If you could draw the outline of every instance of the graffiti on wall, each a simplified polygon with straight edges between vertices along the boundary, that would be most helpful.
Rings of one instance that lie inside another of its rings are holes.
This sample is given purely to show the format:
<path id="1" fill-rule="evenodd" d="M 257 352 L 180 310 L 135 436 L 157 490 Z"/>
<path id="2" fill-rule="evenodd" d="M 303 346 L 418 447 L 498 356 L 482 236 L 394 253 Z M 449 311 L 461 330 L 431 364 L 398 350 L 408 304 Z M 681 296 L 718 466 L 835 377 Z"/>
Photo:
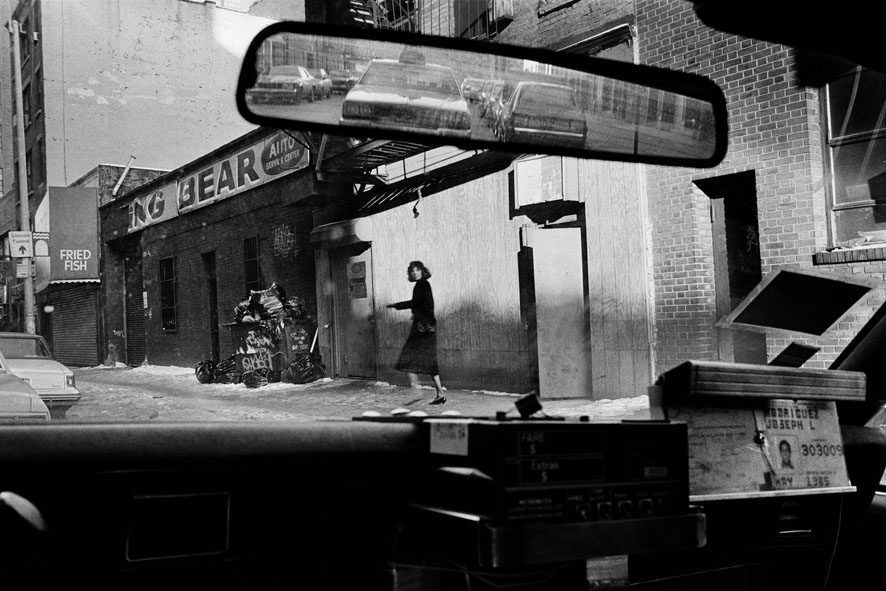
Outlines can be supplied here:
<path id="1" fill-rule="evenodd" d="M 273 247 L 275 256 L 284 258 L 297 256 L 298 248 L 296 241 L 296 237 L 290 225 L 286 224 L 280 224 L 273 229 Z"/>

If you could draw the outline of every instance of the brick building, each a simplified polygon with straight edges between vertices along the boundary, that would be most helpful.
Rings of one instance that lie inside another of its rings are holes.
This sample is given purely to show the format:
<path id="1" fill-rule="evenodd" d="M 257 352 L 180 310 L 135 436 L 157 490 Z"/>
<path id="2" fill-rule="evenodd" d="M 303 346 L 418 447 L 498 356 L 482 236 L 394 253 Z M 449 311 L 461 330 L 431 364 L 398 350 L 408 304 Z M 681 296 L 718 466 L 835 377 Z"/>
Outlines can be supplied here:
<path id="1" fill-rule="evenodd" d="M 284 287 L 288 296 L 302 296 L 311 315 L 316 310 L 314 256 L 309 242 L 312 223 L 310 208 L 290 207 L 315 190 L 306 147 L 287 135 L 259 128 L 106 204 L 100 209 L 102 260 L 102 294 L 107 341 L 105 348 L 108 361 L 141 364 L 192 366 L 200 360 L 224 358 L 233 353 L 232 338 L 222 327 L 234 321 L 234 308 L 253 290 L 261 290 L 276 282 Z"/>
<path id="2" fill-rule="evenodd" d="M 884 299 L 883 289 L 876 290 L 822 338 L 809 339 L 804 335 L 762 335 L 720 331 L 715 326 L 760 280 L 775 268 L 791 267 L 868 276 L 882 281 L 886 267 L 883 248 L 870 248 L 881 241 L 876 189 L 865 181 L 886 173 L 883 161 L 864 163 L 858 152 L 883 149 L 873 121 L 852 120 L 854 136 L 845 142 L 838 132 L 829 132 L 850 119 L 840 98 L 857 80 L 859 105 L 883 104 L 882 75 L 851 69 L 828 86 L 832 102 L 826 102 L 826 91 L 805 86 L 800 78 L 803 55 L 793 49 L 766 42 L 741 38 L 707 28 L 695 17 L 691 3 L 650 0 L 635 3 L 640 62 L 695 73 L 714 79 L 726 93 L 731 137 L 727 157 L 718 167 L 708 170 L 646 168 L 650 218 L 656 221 L 653 231 L 653 266 L 655 291 L 656 367 L 661 371 L 687 358 L 766 362 L 794 340 L 822 347 L 807 366 L 826 368 Z"/>
<path id="3" fill-rule="evenodd" d="M 540 0 L 514 0 L 507 28 L 489 29 L 487 39 L 612 58 L 701 74 L 717 82 L 727 94 L 730 130 L 729 151 L 723 163 L 712 169 L 666 168 L 649 166 L 600 168 L 600 163 L 581 162 L 580 179 L 595 179 L 595 189 L 579 188 L 585 214 L 586 245 L 589 277 L 591 396 L 634 396 L 659 373 L 688 358 L 766 363 L 793 340 L 822 347 L 807 365 L 826 368 L 883 300 L 883 289 L 876 289 L 823 337 L 726 331 L 716 327 L 772 269 L 794 267 L 884 279 L 882 202 L 885 185 L 883 159 L 869 156 L 883 153 L 882 123 L 849 112 L 850 94 L 877 113 L 883 102 L 883 76 L 867 71 L 843 70 L 825 89 L 807 86 L 799 79 L 804 57 L 796 51 L 776 44 L 742 38 L 712 30 L 697 20 L 691 3 L 668 0 Z M 464 2 L 426 2 L 422 30 L 457 36 L 475 36 L 459 24 Z M 631 190 L 608 195 L 599 181 L 630 179 Z M 650 350 L 650 372 L 626 358 L 642 359 L 644 343 Z M 648 292 L 633 286 L 635 278 L 646 284 Z"/>

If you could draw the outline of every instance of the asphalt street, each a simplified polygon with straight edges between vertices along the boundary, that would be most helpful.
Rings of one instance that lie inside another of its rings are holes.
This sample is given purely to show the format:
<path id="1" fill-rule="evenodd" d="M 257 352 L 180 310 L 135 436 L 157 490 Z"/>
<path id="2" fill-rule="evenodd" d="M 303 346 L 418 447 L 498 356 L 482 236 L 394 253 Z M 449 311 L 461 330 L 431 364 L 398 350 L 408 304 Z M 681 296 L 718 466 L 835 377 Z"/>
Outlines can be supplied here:
<path id="1" fill-rule="evenodd" d="M 472 417 L 494 417 L 497 412 L 506 412 L 510 416 L 519 416 L 515 403 L 521 395 L 508 393 L 446 389 L 447 404 L 438 406 L 428 405 L 435 393 L 429 386 L 416 389 L 385 383 L 362 380 L 325 378 L 312 383 L 299 385 L 276 383 L 258 388 L 249 388 L 242 384 L 202 384 L 197 381 L 193 368 L 156 366 L 130 367 L 103 367 L 75 369 L 76 383 L 82 394 L 82 400 L 68 411 L 66 421 L 129 421 L 288 420 L 350 420 L 369 411 L 385 416 L 397 409 L 425 412 L 429 415 L 455 414 Z M 551 416 L 574 417 L 587 416 L 592 420 L 649 419 L 648 398 L 643 396 L 616 400 L 592 400 L 585 398 L 559 399 L 541 399 L 543 413 Z"/>

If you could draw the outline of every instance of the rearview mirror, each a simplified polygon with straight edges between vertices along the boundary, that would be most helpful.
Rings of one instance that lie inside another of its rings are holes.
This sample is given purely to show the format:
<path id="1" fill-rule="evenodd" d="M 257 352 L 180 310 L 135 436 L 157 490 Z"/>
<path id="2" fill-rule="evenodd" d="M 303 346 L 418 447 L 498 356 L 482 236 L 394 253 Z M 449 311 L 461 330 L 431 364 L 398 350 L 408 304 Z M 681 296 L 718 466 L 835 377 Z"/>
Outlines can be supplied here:
<path id="1" fill-rule="evenodd" d="M 430 144 L 523 153 L 534 153 L 704 167 L 717 165 L 725 155 L 727 131 L 725 100 L 722 92 L 711 80 L 692 74 L 530 48 L 392 31 L 289 22 L 272 25 L 257 36 L 248 49 L 237 89 L 238 109 L 247 120 L 262 125 L 364 138 L 397 139 Z"/>
<path id="2" fill-rule="evenodd" d="M 362 138 L 397 139 L 428 144 L 519 153 L 536 153 L 639 162 L 707 167 L 719 164 L 726 152 L 726 101 L 718 86 L 703 76 L 625 63 L 502 44 L 383 30 L 291 22 L 272 25 L 255 37 L 247 52 L 237 90 L 237 107 L 248 121 L 267 126 Z"/>

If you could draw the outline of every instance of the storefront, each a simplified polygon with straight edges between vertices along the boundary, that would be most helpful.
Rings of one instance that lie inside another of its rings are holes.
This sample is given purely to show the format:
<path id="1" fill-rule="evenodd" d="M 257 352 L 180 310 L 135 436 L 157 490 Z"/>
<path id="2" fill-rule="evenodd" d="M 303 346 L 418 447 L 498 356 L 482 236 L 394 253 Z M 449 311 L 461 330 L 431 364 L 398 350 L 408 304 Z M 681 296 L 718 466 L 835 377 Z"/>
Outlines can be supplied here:
<path id="1" fill-rule="evenodd" d="M 275 281 L 288 295 L 303 298 L 310 315 L 316 316 L 314 255 L 309 243 L 312 221 L 310 209 L 291 206 L 314 192 L 307 140 L 299 135 L 259 129 L 147 184 L 100 209 L 106 336 L 105 351 L 109 361 L 137 364 L 192 366 L 204 359 L 222 359 L 233 353 L 233 338 L 225 325 L 234 321 L 234 308 L 252 291 L 262 290 Z"/>

